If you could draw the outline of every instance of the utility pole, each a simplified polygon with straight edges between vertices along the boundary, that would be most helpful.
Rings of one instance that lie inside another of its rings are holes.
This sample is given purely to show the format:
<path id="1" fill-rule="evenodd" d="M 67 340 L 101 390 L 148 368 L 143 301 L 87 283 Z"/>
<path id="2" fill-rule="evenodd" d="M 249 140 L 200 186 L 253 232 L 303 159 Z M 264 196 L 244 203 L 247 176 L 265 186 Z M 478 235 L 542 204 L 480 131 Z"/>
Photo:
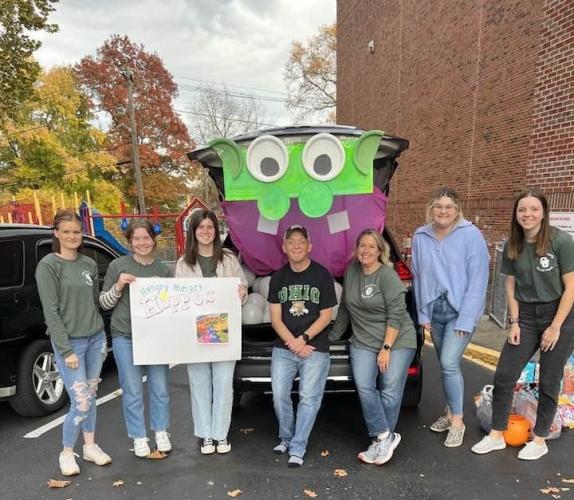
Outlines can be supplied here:
<path id="1" fill-rule="evenodd" d="M 140 165 L 139 148 L 137 137 L 135 114 L 133 102 L 133 75 L 130 69 L 126 67 L 122 74 L 126 78 L 128 90 L 128 109 L 130 121 L 130 127 L 132 147 L 132 156 L 135 173 L 136 188 L 138 203 L 138 213 L 145 214 L 146 210 L 142 174 Z"/>

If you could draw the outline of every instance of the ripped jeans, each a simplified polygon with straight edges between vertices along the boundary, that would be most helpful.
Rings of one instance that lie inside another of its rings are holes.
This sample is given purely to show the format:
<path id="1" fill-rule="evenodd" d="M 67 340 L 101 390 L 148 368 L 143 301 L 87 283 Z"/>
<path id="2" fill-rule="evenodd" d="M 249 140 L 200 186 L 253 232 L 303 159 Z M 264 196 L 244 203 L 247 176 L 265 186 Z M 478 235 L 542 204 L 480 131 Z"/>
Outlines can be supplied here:
<path id="1" fill-rule="evenodd" d="M 96 397 L 101 369 L 107 354 L 107 346 L 105 333 L 103 331 L 90 337 L 74 338 L 69 339 L 74 352 L 79 359 L 79 365 L 77 369 L 67 368 L 64 359 L 53 345 L 56 362 L 70 400 L 70 408 L 63 425 L 63 447 L 68 448 L 73 448 L 81 432 L 94 433 L 96 425 Z"/>

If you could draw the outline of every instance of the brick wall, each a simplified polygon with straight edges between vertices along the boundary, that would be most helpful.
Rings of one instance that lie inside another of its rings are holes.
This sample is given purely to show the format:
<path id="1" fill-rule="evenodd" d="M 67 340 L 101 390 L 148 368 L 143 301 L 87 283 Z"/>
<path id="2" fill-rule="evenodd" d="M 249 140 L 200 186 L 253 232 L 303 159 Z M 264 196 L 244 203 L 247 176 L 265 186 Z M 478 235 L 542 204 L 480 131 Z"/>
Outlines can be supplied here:
<path id="1" fill-rule="evenodd" d="M 400 245 L 403 237 L 424 222 L 425 205 L 430 193 L 443 184 L 456 189 L 463 201 L 465 215 L 483 231 L 490 245 L 507 234 L 513 196 L 527 186 L 535 184 L 559 196 L 563 209 L 574 209 L 574 169 L 574 141 L 573 136 L 574 96 L 572 91 L 574 76 L 574 3 L 570 0 L 338 0 L 338 97 L 337 122 L 370 129 L 377 128 L 410 139 L 410 149 L 401 156 L 400 166 L 392 182 L 388 222 Z M 375 53 L 369 53 L 368 44 L 372 39 Z"/>

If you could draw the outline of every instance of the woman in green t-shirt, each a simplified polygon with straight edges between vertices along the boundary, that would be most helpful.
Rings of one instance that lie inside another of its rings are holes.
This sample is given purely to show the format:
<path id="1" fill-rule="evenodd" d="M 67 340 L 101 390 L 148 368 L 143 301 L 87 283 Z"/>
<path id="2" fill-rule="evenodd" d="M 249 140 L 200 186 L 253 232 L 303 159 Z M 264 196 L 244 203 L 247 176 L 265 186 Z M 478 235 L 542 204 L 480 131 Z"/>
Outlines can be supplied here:
<path id="1" fill-rule="evenodd" d="M 80 253 L 82 242 L 82 226 L 80 217 L 73 211 L 65 209 L 57 212 L 53 222 L 53 251 L 40 261 L 36 270 L 36 280 L 46 323 L 53 348 L 56 362 L 70 400 L 70 407 L 63 424 L 63 449 L 59 457 L 59 463 L 62 474 L 68 476 L 81 473 L 75 458 L 74 447 L 81 431 L 84 438 L 83 459 L 101 465 L 109 464 L 112 460 L 95 442 L 97 391 L 101 369 L 107 353 L 107 346 L 103 320 L 98 309 L 98 269 L 94 260 Z"/>
<path id="2" fill-rule="evenodd" d="M 549 225 L 548 203 L 543 194 L 537 191 L 530 190 L 519 195 L 514 204 L 510 235 L 504 250 L 501 272 L 506 275 L 506 286 L 510 326 L 507 342 L 502 351 L 494 379 L 492 431 L 471 449 L 474 453 L 483 454 L 506 448 L 502 433 L 506 429 L 511 409 L 515 385 L 524 367 L 534 354 L 540 349 L 539 401 L 533 438 L 518 454 L 519 459 L 536 460 L 549 452 L 545 441 L 556 413 L 561 381 L 565 365 L 574 347 L 574 241 L 568 234 Z"/>
<path id="3" fill-rule="evenodd" d="M 400 435 L 394 431 L 398 418 L 409 366 L 415 354 L 417 345 L 415 327 L 406 309 L 405 298 L 406 290 L 389 261 L 390 250 L 380 233 L 372 229 L 361 231 L 357 239 L 354 254 L 355 259 L 348 267 L 344 280 L 343 295 L 336 320 L 330 335 L 330 340 L 338 340 L 351 324 L 353 332 L 350 342 L 350 361 L 368 432 L 373 441 L 367 450 L 359 453 L 358 458 L 365 463 L 381 465 L 390 460 L 401 439 Z"/>
<path id="4" fill-rule="evenodd" d="M 111 324 L 114 357 L 117 365 L 122 394 L 122 402 L 124 418 L 129 437 L 133 439 L 135 456 L 142 458 L 148 456 L 150 452 L 146 430 L 144 410 L 144 392 L 142 378 L 146 374 L 149 399 L 149 413 L 151 428 L 155 433 L 155 442 L 158 451 L 170 452 L 172 447 L 167 430 L 169 423 L 169 394 L 168 383 L 169 367 L 165 365 L 135 365 L 133 361 L 133 351 L 129 285 L 138 278 L 171 277 L 172 273 L 164 263 L 154 257 L 154 251 L 156 247 L 156 234 L 152 223 L 144 219 L 132 219 L 126 230 L 125 235 L 132 253 L 114 260 L 108 268 L 99 301 L 102 308 L 108 310 L 113 309 Z"/>

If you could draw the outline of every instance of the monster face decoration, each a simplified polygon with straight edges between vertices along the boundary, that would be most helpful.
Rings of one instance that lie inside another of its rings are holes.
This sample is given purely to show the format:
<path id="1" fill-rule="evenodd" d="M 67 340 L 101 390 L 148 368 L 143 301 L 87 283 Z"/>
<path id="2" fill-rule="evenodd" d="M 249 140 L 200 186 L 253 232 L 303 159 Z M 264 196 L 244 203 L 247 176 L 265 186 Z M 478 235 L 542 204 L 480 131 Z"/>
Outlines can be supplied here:
<path id="1" fill-rule="evenodd" d="M 345 136 L 340 138 L 328 133 L 319 133 L 310 137 L 306 142 L 296 141 L 289 137 L 285 137 L 285 142 L 272 135 L 265 135 L 255 138 L 248 147 L 242 146 L 229 139 L 216 139 L 209 144 L 220 157 L 223 167 L 226 201 L 256 201 L 259 214 L 270 221 L 279 221 L 289 212 L 292 198 L 296 199 L 301 213 L 310 218 L 318 218 L 328 213 L 333 206 L 334 196 L 373 193 L 373 161 L 384 133 L 374 129 L 356 137 Z"/>

